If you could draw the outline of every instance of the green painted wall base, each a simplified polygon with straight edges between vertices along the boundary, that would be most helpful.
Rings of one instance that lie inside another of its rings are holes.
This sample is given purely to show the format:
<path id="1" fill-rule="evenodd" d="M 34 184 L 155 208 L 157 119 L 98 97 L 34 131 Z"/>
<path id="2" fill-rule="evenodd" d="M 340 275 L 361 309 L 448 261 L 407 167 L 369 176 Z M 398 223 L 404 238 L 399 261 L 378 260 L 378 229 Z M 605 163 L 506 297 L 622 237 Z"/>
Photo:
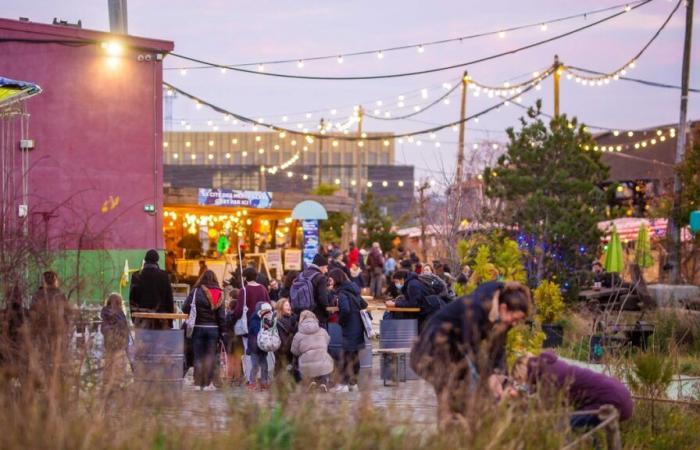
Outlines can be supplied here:
<path id="1" fill-rule="evenodd" d="M 131 249 L 127 250 L 69 250 L 59 252 L 54 260 L 52 267 L 59 275 L 61 282 L 61 286 L 71 302 L 79 304 L 101 304 L 108 294 L 114 292 L 121 293 L 125 301 L 128 301 L 129 283 L 125 286 L 120 285 L 125 263 L 128 259 L 129 271 L 129 281 L 134 270 L 140 269 L 147 249 Z M 164 268 L 164 252 L 160 251 L 159 265 Z"/>

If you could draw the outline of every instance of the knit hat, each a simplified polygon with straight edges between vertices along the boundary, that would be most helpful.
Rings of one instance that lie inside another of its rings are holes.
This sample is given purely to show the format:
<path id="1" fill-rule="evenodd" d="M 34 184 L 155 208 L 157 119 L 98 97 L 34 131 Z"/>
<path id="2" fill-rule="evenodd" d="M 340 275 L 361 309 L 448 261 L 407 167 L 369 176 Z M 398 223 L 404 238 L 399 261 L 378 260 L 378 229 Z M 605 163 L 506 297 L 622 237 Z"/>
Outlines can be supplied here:
<path id="1" fill-rule="evenodd" d="M 159 260 L 159 256 L 158 252 L 154 249 L 151 249 L 146 252 L 145 257 L 144 259 L 146 263 L 157 263 Z"/>
<path id="2" fill-rule="evenodd" d="M 328 266 L 328 259 L 323 255 L 319 253 L 317 253 L 314 257 L 312 263 L 317 266 L 320 267 L 324 266 Z"/>
<path id="3" fill-rule="evenodd" d="M 265 302 L 264 304 L 263 302 L 258 313 L 260 317 L 262 317 L 268 313 L 269 313 L 272 311 L 272 307 L 270 304 L 270 303 Z"/>

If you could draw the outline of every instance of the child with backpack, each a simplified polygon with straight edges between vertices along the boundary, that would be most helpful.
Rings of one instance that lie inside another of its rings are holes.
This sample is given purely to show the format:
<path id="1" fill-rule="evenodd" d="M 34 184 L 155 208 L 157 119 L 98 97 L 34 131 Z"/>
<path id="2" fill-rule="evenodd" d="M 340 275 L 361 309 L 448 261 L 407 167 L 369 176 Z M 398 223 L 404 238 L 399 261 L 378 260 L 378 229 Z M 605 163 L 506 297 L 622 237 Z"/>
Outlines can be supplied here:
<path id="1" fill-rule="evenodd" d="M 265 390 L 269 388 L 269 373 L 267 359 L 268 351 L 259 347 L 258 342 L 258 336 L 262 330 L 266 330 L 273 326 L 273 317 L 272 306 L 266 302 L 259 302 L 255 308 L 255 312 L 252 317 L 249 325 L 248 344 L 247 354 L 251 359 L 251 368 L 247 388 L 253 391 L 258 390 Z M 260 372 L 260 383 L 257 384 L 258 372 Z"/>

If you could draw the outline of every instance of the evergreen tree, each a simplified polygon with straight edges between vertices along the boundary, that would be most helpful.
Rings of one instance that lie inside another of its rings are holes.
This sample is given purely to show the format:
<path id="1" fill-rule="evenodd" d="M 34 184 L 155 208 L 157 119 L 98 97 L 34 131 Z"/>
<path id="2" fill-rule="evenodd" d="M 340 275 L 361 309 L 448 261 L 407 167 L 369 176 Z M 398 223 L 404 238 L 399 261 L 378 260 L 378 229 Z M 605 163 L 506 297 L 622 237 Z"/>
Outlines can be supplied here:
<path id="1" fill-rule="evenodd" d="M 541 120 L 538 101 L 537 108 L 528 110 L 528 118 L 521 118 L 522 127 L 519 131 L 509 128 L 507 132 L 510 141 L 507 152 L 499 158 L 495 167 L 484 170 L 486 193 L 489 197 L 500 200 L 494 219 L 508 226 L 514 226 L 520 232 L 519 243 L 529 252 L 528 263 L 530 275 L 540 281 L 546 278 L 569 277 L 572 273 L 588 266 L 598 253 L 601 235 L 597 227 L 598 222 L 605 219 L 605 198 L 603 190 L 599 186 L 607 177 L 608 169 L 600 160 L 600 153 L 593 150 L 595 143 L 583 125 L 579 125 L 575 118 L 570 121 L 564 116 L 553 118 L 548 125 Z"/>
<path id="2" fill-rule="evenodd" d="M 384 251 L 391 249 L 393 246 L 393 241 L 397 235 L 392 232 L 392 220 L 390 216 L 383 214 L 375 201 L 373 192 L 367 192 L 365 199 L 360 206 L 360 210 L 362 221 L 360 228 L 361 235 L 359 243 L 363 246 L 369 246 L 374 242 L 378 242 Z"/>

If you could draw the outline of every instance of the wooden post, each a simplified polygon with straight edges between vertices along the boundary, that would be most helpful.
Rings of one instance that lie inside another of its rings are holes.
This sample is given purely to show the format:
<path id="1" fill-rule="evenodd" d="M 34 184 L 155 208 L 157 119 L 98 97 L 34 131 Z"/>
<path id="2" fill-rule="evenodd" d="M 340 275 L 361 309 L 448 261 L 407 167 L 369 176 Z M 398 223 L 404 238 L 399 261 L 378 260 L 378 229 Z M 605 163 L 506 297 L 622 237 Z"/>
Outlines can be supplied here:
<path id="1" fill-rule="evenodd" d="M 317 187 L 322 184 L 322 180 L 323 160 L 322 162 L 323 154 L 323 139 L 319 137 L 318 142 L 318 149 L 317 172 Z M 325 126 L 325 122 L 322 117 L 320 120 L 320 131 L 323 131 Z M 330 161 L 330 154 L 329 156 L 329 163 Z"/>
<path id="2" fill-rule="evenodd" d="M 560 114 L 560 75 L 561 65 L 559 60 L 558 55 L 555 55 L 554 60 L 553 85 L 554 83 L 554 117 L 558 117 Z"/>
<path id="3" fill-rule="evenodd" d="M 676 165 L 683 163 L 687 140 L 687 111 L 689 84 L 691 49 L 692 37 L 694 0 L 686 0 L 686 18 L 684 47 L 682 71 L 681 90 L 680 113 L 675 160 Z M 679 284 L 681 280 L 681 257 L 680 253 L 681 241 L 680 227 L 678 222 L 681 212 L 680 208 L 681 194 L 683 186 L 679 173 L 675 171 L 672 204 L 672 210 L 668 220 L 667 233 L 670 242 L 669 247 L 668 258 L 671 265 L 670 280 L 671 284 Z"/>
<path id="4" fill-rule="evenodd" d="M 466 111 L 466 104 L 469 78 L 468 73 L 465 69 L 461 82 L 461 97 L 460 118 L 458 152 L 455 184 L 457 187 L 459 193 L 461 194 L 461 188 L 463 179 L 464 165 L 464 151 L 465 129 L 466 125 L 465 121 Z"/>
<path id="5" fill-rule="evenodd" d="M 427 262 L 426 232 L 426 210 L 425 205 L 426 201 L 424 191 L 429 188 L 429 183 L 425 182 L 418 188 L 419 196 L 419 213 L 420 233 L 420 237 L 421 255 L 423 263 Z"/>
<path id="6" fill-rule="evenodd" d="M 355 150 L 356 152 L 356 175 L 355 200 L 353 210 L 353 241 L 358 245 L 360 214 L 361 195 L 363 183 L 362 182 L 362 167 L 364 151 L 363 141 L 357 141 Z M 358 130 L 357 135 L 361 140 L 362 134 L 363 117 L 364 113 L 362 106 L 360 105 L 357 113 L 358 121 Z"/>

